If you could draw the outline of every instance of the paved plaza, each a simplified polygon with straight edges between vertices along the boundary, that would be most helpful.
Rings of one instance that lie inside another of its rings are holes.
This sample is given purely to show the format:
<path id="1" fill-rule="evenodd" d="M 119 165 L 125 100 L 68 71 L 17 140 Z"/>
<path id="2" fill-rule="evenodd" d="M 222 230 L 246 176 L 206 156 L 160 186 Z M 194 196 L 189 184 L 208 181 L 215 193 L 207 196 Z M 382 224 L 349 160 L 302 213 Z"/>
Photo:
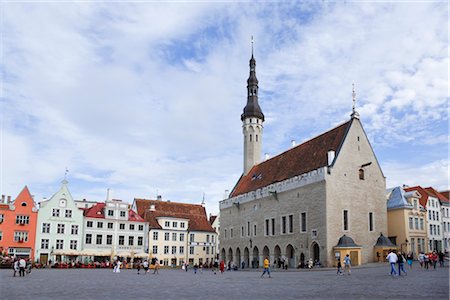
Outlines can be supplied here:
<path id="1" fill-rule="evenodd" d="M 328 269 L 295 271 L 293 270 L 272 272 L 272 278 L 260 278 L 261 271 L 231 271 L 215 275 L 209 270 L 194 275 L 192 270 L 185 272 L 181 270 L 161 270 L 159 275 L 137 275 L 135 270 L 124 270 L 119 274 L 113 274 L 111 270 L 103 269 L 54 269 L 34 270 L 26 278 L 12 277 L 12 270 L 0 270 L 1 299 L 153 299 L 255 299 L 328 299 L 405 299 L 449 299 L 449 267 L 423 270 L 417 266 L 405 276 L 399 277 L 388 276 L 389 268 L 387 264 L 371 264 L 358 268 L 354 268 L 351 276 L 337 276 L 335 270 Z"/>

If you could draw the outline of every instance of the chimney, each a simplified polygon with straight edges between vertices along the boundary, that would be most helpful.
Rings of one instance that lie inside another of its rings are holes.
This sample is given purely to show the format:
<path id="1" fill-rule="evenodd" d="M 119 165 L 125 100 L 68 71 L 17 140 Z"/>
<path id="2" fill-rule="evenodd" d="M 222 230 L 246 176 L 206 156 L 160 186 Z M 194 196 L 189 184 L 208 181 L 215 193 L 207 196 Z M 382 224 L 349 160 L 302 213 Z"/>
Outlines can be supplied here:
<path id="1" fill-rule="evenodd" d="M 157 195 L 157 200 L 162 200 L 162 195 Z"/>
<path id="2" fill-rule="evenodd" d="M 109 201 L 110 201 L 111 197 L 111 189 L 109 188 L 107 188 L 107 193 L 106 200 Z"/>
<path id="3" fill-rule="evenodd" d="M 270 157 L 271 156 L 267 153 L 265 153 L 265 160 L 268 160 Z"/>
<path id="4" fill-rule="evenodd" d="M 291 141 L 291 146 L 294 147 L 297 145 L 295 140 L 293 138 Z"/>
<path id="5" fill-rule="evenodd" d="M 11 196 L 7 196 L 7 202 L 8 204 L 11 203 Z"/>
<path id="6" fill-rule="evenodd" d="M 156 209 L 155 210 L 155 206 L 156 205 L 152 204 L 150 206 L 150 211 L 155 211 Z"/>
<path id="7" fill-rule="evenodd" d="M 328 166 L 329 166 L 333 163 L 335 156 L 335 151 L 331 150 L 329 150 L 328 153 Z"/>
<path id="8" fill-rule="evenodd" d="M 2 198 L 1 203 L 5 203 L 5 195 L 2 195 Z"/>

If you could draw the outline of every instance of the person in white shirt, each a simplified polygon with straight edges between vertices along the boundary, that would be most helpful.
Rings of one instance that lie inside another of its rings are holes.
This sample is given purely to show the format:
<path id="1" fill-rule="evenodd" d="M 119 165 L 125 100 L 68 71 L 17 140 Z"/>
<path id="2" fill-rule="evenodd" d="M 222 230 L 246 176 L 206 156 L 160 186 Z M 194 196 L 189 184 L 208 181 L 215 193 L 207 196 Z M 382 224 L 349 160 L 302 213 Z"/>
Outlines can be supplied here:
<path id="1" fill-rule="evenodd" d="M 17 259 L 14 260 L 13 268 L 14 272 L 13 277 L 15 277 L 17 272 L 19 271 L 19 260 Z"/>
<path id="2" fill-rule="evenodd" d="M 19 263 L 19 276 L 25 276 L 25 272 L 26 262 L 24 258 L 20 258 Z"/>
<path id="3" fill-rule="evenodd" d="M 389 262 L 391 266 L 391 270 L 390 275 L 397 275 L 395 268 L 395 266 L 398 260 L 398 258 L 395 250 L 391 250 L 387 257 L 386 258 Z"/>

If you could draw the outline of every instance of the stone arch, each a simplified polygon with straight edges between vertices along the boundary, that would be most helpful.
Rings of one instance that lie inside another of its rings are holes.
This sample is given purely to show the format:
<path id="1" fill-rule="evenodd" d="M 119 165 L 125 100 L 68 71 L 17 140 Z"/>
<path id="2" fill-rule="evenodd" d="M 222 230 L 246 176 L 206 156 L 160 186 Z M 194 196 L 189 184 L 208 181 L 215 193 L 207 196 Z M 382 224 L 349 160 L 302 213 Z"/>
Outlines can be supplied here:
<path id="1" fill-rule="evenodd" d="M 253 248 L 253 252 L 252 267 L 254 268 L 258 268 L 259 266 L 259 250 L 256 246 Z"/>
<path id="2" fill-rule="evenodd" d="M 288 267 L 291 268 L 295 267 L 295 252 L 294 247 L 290 244 L 289 243 L 286 247 L 286 252 L 285 250 L 286 255 L 285 255 L 288 260 Z"/>
<path id="3" fill-rule="evenodd" d="M 270 251 L 268 247 L 266 245 L 263 249 L 263 258 L 265 259 L 266 257 L 270 257 Z"/>
<path id="4" fill-rule="evenodd" d="M 236 251 L 236 264 L 240 269 L 241 265 L 241 252 L 240 248 L 237 248 Z"/>
<path id="5" fill-rule="evenodd" d="M 250 260 L 249 249 L 246 247 L 245 246 L 244 253 L 244 260 L 243 260 L 245 264 L 245 267 L 248 267 L 246 268 L 250 267 Z"/>
<path id="6" fill-rule="evenodd" d="M 274 248 L 274 262 L 276 265 L 276 266 L 280 267 L 281 251 L 280 247 L 278 246 L 280 245 L 276 245 Z"/>
<path id="7" fill-rule="evenodd" d="M 230 248 L 229 247 L 228 254 L 227 258 L 226 263 L 231 262 L 232 262 L 234 261 L 233 256 L 233 250 Z"/>
<path id="8" fill-rule="evenodd" d="M 225 263 L 226 259 L 226 252 L 224 248 L 222 248 L 221 253 L 221 261 L 222 259 Z"/>
<path id="9" fill-rule="evenodd" d="M 316 261 L 320 261 L 320 248 L 317 242 L 315 241 L 313 241 L 310 248 L 310 256 L 313 260 L 314 264 Z"/>

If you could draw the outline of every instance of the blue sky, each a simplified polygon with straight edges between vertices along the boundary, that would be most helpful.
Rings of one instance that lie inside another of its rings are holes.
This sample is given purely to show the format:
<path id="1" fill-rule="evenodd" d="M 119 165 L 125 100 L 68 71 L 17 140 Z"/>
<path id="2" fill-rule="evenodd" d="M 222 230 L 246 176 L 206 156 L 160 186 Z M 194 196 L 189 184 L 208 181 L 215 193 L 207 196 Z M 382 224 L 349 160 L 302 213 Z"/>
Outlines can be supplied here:
<path id="1" fill-rule="evenodd" d="M 126 2 L 110 4 L 82 2 L 46 3 L 1 3 L 2 57 L 0 191 L 15 197 L 26 184 L 37 201 L 50 197 L 59 187 L 67 166 L 71 192 L 76 199 L 104 201 L 107 187 L 112 189 L 113 197 L 131 202 L 134 197 L 154 198 L 158 194 L 173 201 L 200 203 L 204 193 L 209 212 L 216 213 L 226 190 L 231 190 L 242 172 L 242 141 L 240 115 L 246 102 L 246 83 L 250 53 L 250 36 L 254 36 L 261 106 L 266 116 L 262 151 L 273 156 L 287 149 L 293 139 L 300 143 L 349 119 L 352 103 L 352 82 L 356 85 L 358 112 L 387 178 L 388 187 L 401 184 L 431 186 L 440 189 L 448 189 L 448 7 L 445 1 L 398 3 L 372 2 L 306 2 L 274 3 Z"/>

